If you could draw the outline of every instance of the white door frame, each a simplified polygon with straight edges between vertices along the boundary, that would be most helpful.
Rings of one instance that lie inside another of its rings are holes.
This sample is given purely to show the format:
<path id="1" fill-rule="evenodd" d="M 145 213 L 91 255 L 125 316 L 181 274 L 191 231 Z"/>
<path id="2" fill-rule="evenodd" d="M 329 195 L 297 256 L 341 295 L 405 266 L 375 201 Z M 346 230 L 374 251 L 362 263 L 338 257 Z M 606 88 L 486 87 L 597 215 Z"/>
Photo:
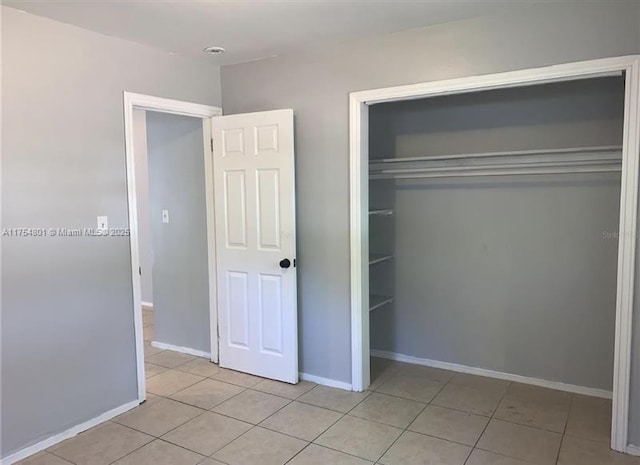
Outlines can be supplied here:
<path id="1" fill-rule="evenodd" d="M 629 393 L 630 387 L 636 232 L 637 226 L 638 177 L 640 147 L 640 54 L 587 61 L 502 73 L 354 92 L 350 94 L 350 211 L 352 380 L 353 390 L 361 391 L 370 384 L 369 364 L 368 249 L 368 105 L 379 103 L 547 83 L 626 73 L 623 141 L 616 309 L 612 437 L 611 448 L 620 452 L 628 452 Z"/>
<path id="2" fill-rule="evenodd" d="M 194 117 L 203 119 L 203 132 L 205 179 L 208 255 L 211 355 L 213 361 L 217 362 L 218 354 L 217 330 L 218 326 L 215 271 L 216 267 L 215 256 L 215 233 L 213 191 L 213 169 L 211 147 L 211 130 L 210 117 L 222 116 L 222 108 L 134 93 L 124 91 L 125 151 L 131 258 L 131 270 L 133 294 L 138 396 L 140 403 L 146 399 L 146 386 L 144 364 L 144 345 L 141 288 L 138 234 L 136 182 L 133 134 L 133 109 L 139 109 Z"/>

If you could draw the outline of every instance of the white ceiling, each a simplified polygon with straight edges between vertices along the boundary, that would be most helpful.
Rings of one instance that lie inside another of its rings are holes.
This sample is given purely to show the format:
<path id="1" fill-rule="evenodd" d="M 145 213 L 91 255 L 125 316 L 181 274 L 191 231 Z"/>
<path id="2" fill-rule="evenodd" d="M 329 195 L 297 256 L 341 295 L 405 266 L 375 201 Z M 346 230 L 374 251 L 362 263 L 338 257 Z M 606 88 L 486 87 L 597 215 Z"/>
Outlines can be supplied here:
<path id="1" fill-rule="evenodd" d="M 118 37 L 159 48 L 172 53 L 203 57 L 202 49 L 207 46 L 222 46 L 228 51 L 219 57 L 206 56 L 214 64 L 229 64 L 250 61 L 287 52 L 334 43 L 495 13 L 510 8 L 521 8 L 540 0 L 492 0 L 357 1 L 353 0 L 329 1 L 256 1 L 118 0 L 45 1 L 15 0 L 2 0 L 2 4 L 108 35 Z"/>

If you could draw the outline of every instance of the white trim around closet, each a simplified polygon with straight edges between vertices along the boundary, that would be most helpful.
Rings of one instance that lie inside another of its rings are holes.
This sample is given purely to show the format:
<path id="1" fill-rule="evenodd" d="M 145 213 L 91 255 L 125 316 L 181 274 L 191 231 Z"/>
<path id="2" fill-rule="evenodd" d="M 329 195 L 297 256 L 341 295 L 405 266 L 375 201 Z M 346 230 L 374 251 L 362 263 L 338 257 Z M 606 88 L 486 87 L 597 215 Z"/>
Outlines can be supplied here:
<path id="1" fill-rule="evenodd" d="M 354 92 L 350 94 L 350 233 L 352 364 L 352 388 L 356 391 L 363 391 L 370 383 L 369 364 L 368 254 L 368 213 L 364 207 L 368 206 L 368 106 L 372 104 L 429 97 L 608 76 L 619 76 L 625 73 L 625 99 L 622 159 L 621 192 L 616 305 L 614 376 L 611 448 L 617 451 L 631 453 L 634 449 L 628 446 L 629 400 L 630 389 L 635 257 L 635 242 L 637 226 L 638 162 L 640 147 L 640 55 L 601 59 L 502 73 Z"/>

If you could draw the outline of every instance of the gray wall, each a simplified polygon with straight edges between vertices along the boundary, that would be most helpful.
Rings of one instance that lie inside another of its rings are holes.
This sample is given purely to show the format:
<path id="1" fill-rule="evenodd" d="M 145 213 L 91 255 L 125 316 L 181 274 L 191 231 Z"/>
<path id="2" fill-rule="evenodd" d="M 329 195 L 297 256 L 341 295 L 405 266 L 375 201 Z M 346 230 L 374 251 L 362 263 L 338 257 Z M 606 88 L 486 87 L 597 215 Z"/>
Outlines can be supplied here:
<path id="1" fill-rule="evenodd" d="M 149 170 L 149 191 L 154 259 L 153 268 L 155 341 L 210 352 L 209 299 L 205 189 L 203 133 L 203 119 L 154 112 L 148 111 L 147 117 L 148 164 Z M 165 208 L 169 213 L 169 223 L 162 223 L 162 212 Z"/>
<path id="2" fill-rule="evenodd" d="M 151 230 L 151 216 L 149 204 L 149 183 L 147 151 L 146 112 L 141 109 L 134 109 L 133 116 L 133 127 L 136 182 L 136 204 L 137 208 L 139 260 L 141 273 L 141 297 L 143 302 L 153 303 L 153 283 L 152 276 L 153 254 Z"/>
<path id="3" fill-rule="evenodd" d="M 223 106 L 227 114 L 281 108 L 293 108 L 296 114 L 296 157 L 298 228 L 300 339 L 301 371 L 348 382 L 351 378 L 350 363 L 348 164 L 348 93 L 357 90 L 490 73 L 640 52 L 638 1 L 606 2 L 602 1 L 538 5 L 524 12 L 484 17 L 389 35 L 336 46 L 326 46 L 312 53 L 294 54 L 222 68 Z M 640 378 L 634 385 L 634 396 L 640 400 Z M 631 414 L 640 427 L 640 408 Z M 635 430 L 634 442 L 640 443 L 640 430 Z"/>
<path id="4" fill-rule="evenodd" d="M 371 268 L 372 278 L 394 267 L 396 302 L 371 313 L 371 348 L 424 358 L 608 390 L 612 389 L 617 261 L 617 241 L 605 238 L 603 233 L 617 231 L 619 219 L 620 175 L 607 173 L 596 175 L 534 176 L 398 181 L 395 196 L 395 215 L 385 222 L 395 222 L 395 260 Z M 369 122 L 379 130 L 369 139 L 375 156 L 382 146 L 388 156 L 429 156 L 442 154 L 613 145 L 621 145 L 625 82 L 620 78 L 609 78 L 372 106 Z M 374 224 L 370 230 L 371 243 L 384 242 L 386 232 Z M 378 181 L 371 181 L 371 191 L 387 188 Z"/>
<path id="5" fill-rule="evenodd" d="M 127 212 L 122 94 L 124 90 L 214 105 L 220 104 L 219 68 L 176 57 L 160 51 L 2 7 L 2 227 L 95 227 L 97 215 L 108 215 L 110 227 L 127 227 Z M 2 421 L 2 457 L 133 400 L 137 397 L 129 237 L 62 237 L 30 238 L 2 237 L 2 310 L 1 335 Z"/>

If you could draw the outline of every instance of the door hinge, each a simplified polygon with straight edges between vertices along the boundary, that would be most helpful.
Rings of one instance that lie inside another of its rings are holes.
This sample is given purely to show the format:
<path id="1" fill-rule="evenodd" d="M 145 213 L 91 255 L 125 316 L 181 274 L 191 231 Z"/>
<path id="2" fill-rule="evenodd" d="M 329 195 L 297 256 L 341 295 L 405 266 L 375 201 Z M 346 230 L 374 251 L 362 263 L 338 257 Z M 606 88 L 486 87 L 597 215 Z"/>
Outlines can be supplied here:
<path id="1" fill-rule="evenodd" d="M 140 277 L 142 274 L 141 270 L 141 266 L 139 266 L 139 273 Z"/>
<path id="2" fill-rule="evenodd" d="M 212 153 L 214 150 L 214 142 L 213 137 L 210 142 L 211 150 Z"/>
<path id="3" fill-rule="evenodd" d="M 297 264 L 295 257 L 293 260 L 293 266 L 295 269 L 296 266 L 296 262 Z"/>

